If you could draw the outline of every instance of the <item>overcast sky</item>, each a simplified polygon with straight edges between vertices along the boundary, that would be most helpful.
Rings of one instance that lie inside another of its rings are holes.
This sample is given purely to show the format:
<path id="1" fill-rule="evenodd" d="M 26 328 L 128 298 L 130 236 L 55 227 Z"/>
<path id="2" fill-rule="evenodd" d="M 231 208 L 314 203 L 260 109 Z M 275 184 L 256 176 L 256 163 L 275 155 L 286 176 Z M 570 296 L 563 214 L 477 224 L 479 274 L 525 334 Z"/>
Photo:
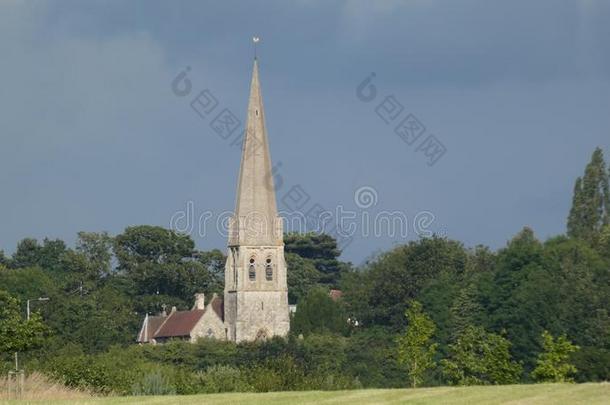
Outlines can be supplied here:
<path id="1" fill-rule="evenodd" d="M 541 239 L 564 232 L 574 182 L 597 145 L 610 153 L 610 2 L 603 0 L 472 1 L 466 0 L 241 2 L 161 1 L 6 1 L 0 3 L 0 248 L 10 253 L 22 237 L 61 238 L 72 244 L 78 231 L 107 231 L 115 235 L 131 224 L 153 224 L 169 227 L 171 218 L 192 203 L 195 220 L 208 211 L 215 215 L 233 209 L 240 156 L 232 135 L 225 141 L 209 126 L 215 115 L 226 108 L 244 122 L 252 63 L 252 35 L 261 36 L 258 51 L 271 150 L 278 177 L 278 200 L 298 185 L 309 196 L 303 210 L 318 204 L 329 210 L 339 206 L 372 217 L 382 211 L 401 211 L 411 221 L 422 211 L 435 215 L 430 229 L 473 246 L 481 243 L 497 249 L 524 226 L 531 226 Z M 369 255 L 406 240 L 400 236 L 362 237 L 360 229 L 345 249 L 343 258 L 358 263 Z M 426 131 L 410 145 L 393 132 L 398 123 L 411 113 Z M 225 248 L 226 238 L 209 227 L 193 230 L 198 249 Z M 216 109 L 202 119 L 189 103 L 205 88 L 219 101 Z M 420 146 L 432 134 L 447 151 L 432 165 Z M 191 93 L 178 97 L 172 89 L 173 78 L 188 67 Z M 376 97 L 368 102 L 356 88 L 373 72 Z M 353 194 L 364 186 L 375 195 L 374 202 L 357 205 Z M 390 113 L 384 101 L 391 95 L 396 109 Z M 411 222 L 407 239 L 417 238 Z"/>

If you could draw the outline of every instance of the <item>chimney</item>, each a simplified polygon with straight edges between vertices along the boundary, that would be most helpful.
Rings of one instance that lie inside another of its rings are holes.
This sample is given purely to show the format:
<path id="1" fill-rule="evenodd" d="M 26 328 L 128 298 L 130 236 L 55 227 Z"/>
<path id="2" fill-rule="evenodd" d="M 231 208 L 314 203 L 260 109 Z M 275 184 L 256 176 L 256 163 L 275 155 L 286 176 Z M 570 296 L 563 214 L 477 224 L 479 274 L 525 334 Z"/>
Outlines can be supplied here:
<path id="1" fill-rule="evenodd" d="M 204 310 L 205 308 L 205 297 L 204 293 L 196 293 L 195 295 L 195 299 L 194 303 L 193 310 Z"/>

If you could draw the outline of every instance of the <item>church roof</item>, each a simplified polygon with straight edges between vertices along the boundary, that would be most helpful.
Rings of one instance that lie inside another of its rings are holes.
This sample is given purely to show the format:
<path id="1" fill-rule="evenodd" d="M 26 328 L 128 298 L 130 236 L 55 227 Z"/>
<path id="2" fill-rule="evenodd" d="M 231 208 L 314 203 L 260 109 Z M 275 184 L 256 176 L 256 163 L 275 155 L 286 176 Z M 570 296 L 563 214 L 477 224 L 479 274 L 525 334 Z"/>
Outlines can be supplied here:
<path id="1" fill-rule="evenodd" d="M 154 335 L 157 330 L 163 323 L 167 317 L 166 315 L 150 316 L 147 315 L 145 319 L 142 327 L 138 335 L 137 342 L 142 343 L 147 343 L 151 341 L 154 337 Z"/>
<path id="2" fill-rule="evenodd" d="M 236 206 L 231 228 L 231 234 L 229 240 L 229 245 L 275 246 L 282 243 L 282 234 L 277 211 L 272 167 L 265 121 L 265 116 L 258 70 L 258 62 L 255 58 L 253 68 L 248 105 L 246 127 L 242 149 L 242 154 L 236 200 Z"/>
<path id="3" fill-rule="evenodd" d="M 223 322 L 224 320 L 224 300 L 218 296 L 214 295 L 214 296 L 208 305 L 207 307 L 206 305 L 205 311 L 207 311 L 211 307 L 214 311 Z"/>
<path id="4" fill-rule="evenodd" d="M 154 338 L 165 338 L 190 336 L 191 332 L 201 318 L 207 311 L 212 310 L 224 322 L 224 303 L 222 298 L 215 294 L 204 310 L 197 309 L 186 311 L 176 311 L 172 312 L 167 316 L 147 316 L 139 335 L 137 341 L 144 344 Z"/>
<path id="5" fill-rule="evenodd" d="M 205 311 L 203 310 L 191 310 L 189 311 L 176 311 L 170 314 L 166 320 L 154 335 L 155 338 L 161 338 L 176 337 L 189 336 L 192 330 L 203 315 Z"/>

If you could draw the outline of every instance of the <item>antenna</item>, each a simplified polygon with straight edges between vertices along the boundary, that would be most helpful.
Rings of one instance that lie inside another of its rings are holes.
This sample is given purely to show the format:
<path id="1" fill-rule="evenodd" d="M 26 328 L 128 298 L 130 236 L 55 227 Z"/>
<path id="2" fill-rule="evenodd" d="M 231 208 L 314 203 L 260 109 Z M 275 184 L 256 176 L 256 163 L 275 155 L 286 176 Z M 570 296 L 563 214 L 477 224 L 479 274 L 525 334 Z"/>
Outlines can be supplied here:
<path id="1" fill-rule="evenodd" d="M 257 59 L 257 44 L 260 40 L 260 37 L 256 36 L 255 35 L 252 39 L 254 46 L 254 59 Z"/>

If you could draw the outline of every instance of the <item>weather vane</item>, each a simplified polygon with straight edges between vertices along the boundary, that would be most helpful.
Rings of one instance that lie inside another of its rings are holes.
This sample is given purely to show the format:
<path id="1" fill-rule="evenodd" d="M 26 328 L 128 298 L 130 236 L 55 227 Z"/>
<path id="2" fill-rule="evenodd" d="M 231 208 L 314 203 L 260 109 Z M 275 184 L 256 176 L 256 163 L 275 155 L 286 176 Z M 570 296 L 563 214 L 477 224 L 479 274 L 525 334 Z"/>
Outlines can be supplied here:
<path id="1" fill-rule="evenodd" d="M 252 40 L 254 44 L 254 57 L 256 60 L 257 56 L 257 44 L 260 40 L 260 37 L 256 36 L 255 35 L 252 39 Z"/>

